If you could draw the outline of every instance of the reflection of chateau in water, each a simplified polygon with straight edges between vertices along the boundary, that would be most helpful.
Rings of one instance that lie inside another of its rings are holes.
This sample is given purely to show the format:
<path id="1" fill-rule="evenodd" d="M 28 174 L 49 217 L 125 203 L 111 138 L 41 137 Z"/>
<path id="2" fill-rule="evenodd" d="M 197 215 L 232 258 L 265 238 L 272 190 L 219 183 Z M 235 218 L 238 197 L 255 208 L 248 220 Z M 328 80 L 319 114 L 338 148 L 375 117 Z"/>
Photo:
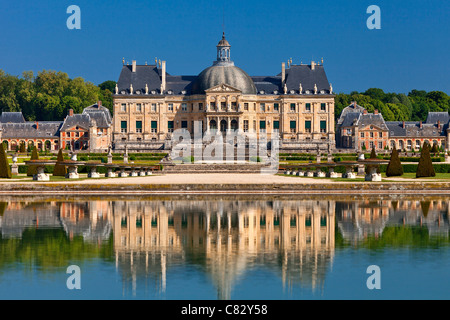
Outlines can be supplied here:
<path id="1" fill-rule="evenodd" d="M 386 200 L 369 200 L 349 202 L 336 202 L 336 214 L 338 227 L 344 238 L 349 241 L 354 243 L 371 236 L 379 237 L 387 226 L 420 226 L 426 228 L 430 237 L 439 235 L 448 236 L 450 230 L 448 217 L 450 208 L 448 204 L 448 200 L 436 199 L 427 199 L 419 200 L 403 199 L 395 200 L 390 199 Z"/>
<path id="2" fill-rule="evenodd" d="M 1 203 L 4 205 L 3 213 L 0 217 L 0 227 L 2 238 L 20 238 L 25 229 L 30 228 L 42 229 L 51 228 L 63 228 L 69 237 L 78 236 L 82 236 L 85 241 L 103 241 L 109 238 L 111 231 L 111 226 L 109 214 L 109 202 L 104 201 L 74 202 L 59 202 L 55 201 L 47 202 L 18 201 L 18 202 Z"/>
<path id="3" fill-rule="evenodd" d="M 449 206 L 447 198 L 427 197 L 385 197 L 350 199 L 346 196 L 326 198 L 301 198 L 294 200 L 290 197 L 257 198 L 235 197 L 220 198 L 197 197 L 163 198 L 152 198 L 137 200 L 86 200 L 18 201 L 0 202 L 0 229 L 2 239 L 20 238 L 27 228 L 62 228 L 70 239 L 79 235 L 86 241 L 95 243 L 109 239 L 112 231 L 114 238 L 114 249 L 117 269 L 122 277 L 124 288 L 131 285 L 133 292 L 148 285 L 147 280 L 153 280 L 160 291 L 167 291 L 169 278 L 181 266 L 185 273 L 191 268 L 210 278 L 220 299 L 229 299 L 233 296 L 232 290 L 238 286 L 245 275 L 253 271 L 262 274 L 267 271 L 278 275 L 285 289 L 300 286 L 315 290 L 323 288 L 325 278 L 334 260 L 336 229 L 349 242 L 354 244 L 369 237 L 378 238 L 389 226 L 419 226 L 426 230 L 425 237 L 442 236 L 448 239 L 449 231 Z"/>
<path id="4" fill-rule="evenodd" d="M 284 285 L 290 286 L 296 282 L 313 288 L 322 287 L 327 268 L 333 260 L 335 222 L 333 201 L 196 201 L 177 201 L 147 202 L 113 202 L 114 246 L 116 250 L 116 261 L 124 275 L 132 281 L 133 290 L 136 290 L 136 279 L 150 272 L 159 281 L 161 290 L 165 291 L 167 268 L 180 262 L 190 263 L 204 270 L 211 279 L 217 289 L 219 299 L 230 299 L 231 289 L 243 274 L 257 265 L 261 265 L 280 273 Z"/>

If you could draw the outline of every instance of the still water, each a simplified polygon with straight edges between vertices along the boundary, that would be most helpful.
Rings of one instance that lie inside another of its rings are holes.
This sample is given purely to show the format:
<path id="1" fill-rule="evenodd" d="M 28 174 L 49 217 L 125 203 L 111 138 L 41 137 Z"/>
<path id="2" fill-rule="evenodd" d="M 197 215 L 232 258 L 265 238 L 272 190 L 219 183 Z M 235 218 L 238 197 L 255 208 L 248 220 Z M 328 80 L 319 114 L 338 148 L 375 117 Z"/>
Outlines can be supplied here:
<path id="1" fill-rule="evenodd" d="M 449 196 L 433 196 L 224 196 L 116 197 L 83 197 L 0 197 L 0 299 L 144 299 L 165 300 L 228 299 L 275 300 L 306 299 L 450 299 Z M 73 274 L 65 272 L 71 264 L 80 267 L 80 289 L 68 290 L 67 279 Z M 367 280 L 372 274 L 366 270 L 371 265 L 378 265 L 380 289 L 368 289 Z"/>

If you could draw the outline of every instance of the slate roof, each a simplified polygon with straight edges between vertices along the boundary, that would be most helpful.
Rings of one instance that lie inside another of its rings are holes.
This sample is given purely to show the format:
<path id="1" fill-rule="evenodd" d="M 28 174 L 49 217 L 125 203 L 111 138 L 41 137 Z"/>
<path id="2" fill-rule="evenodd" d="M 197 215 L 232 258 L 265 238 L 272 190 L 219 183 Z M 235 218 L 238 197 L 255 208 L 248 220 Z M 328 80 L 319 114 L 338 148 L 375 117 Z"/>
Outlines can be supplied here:
<path id="1" fill-rule="evenodd" d="M 433 124 L 423 123 L 420 129 L 420 122 L 405 122 L 405 128 L 403 128 L 403 122 L 385 122 L 389 130 L 389 137 L 409 137 L 413 138 L 428 137 L 439 137 L 446 136 L 446 126 L 442 125 L 439 130 L 437 124 Z"/>
<path id="2" fill-rule="evenodd" d="M 39 138 L 43 139 L 48 138 L 59 138 L 59 133 L 61 128 L 62 122 L 60 121 L 43 121 L 33 122 L 29 122 L 19 123 L 1 123 L 2 135 L 2 139 L 19 139 L 23 138 L 24 139 Z"/>
<path id="3" fill-rule="evenodd" d="M 316 85 L 318 90 L 318 94 L 323 90 L 325 94 L 329 94 L 330 85 L 327 78 L 323 65 L 315 65 L 314 71 L 310 65 L 292 65 L 286 69 L 286 84 L 288 92 L 292 90 L 299 94 L 299 86 L 301 82 L 304 95 L 307 90 L 309 90 L 311 94 L 314 94 L 314 86 Z"/>
<path id="4" fill-rule="evenodd" d="M 85 114 L 94 114 L 103 113 L 105 116 L 105 118 L 108 123 L 112 123 L 112 118 L 111 113 L 108 108 L 105 107 L 97 104 L 94 104 L 90 106 L 85 108 L 82 113 Z"/>
<path id="5" fill-rule="evenodd" d="M 94 104 L 84 109 L 82 114 L 84 115 L 88 115 L 90 118 L 90 120 L 95 120 L 97 127 L 103 128 L 107 128 L 111 126 L 112 124 L 112 117 L 110 112 L 107 108 L 97 104 Z"/>
<path id="6" fill-rule="evenodd" d="M 448 124 L 450 120 L 450 117 L 448 112 L 429 112 L 426 121 L 426 123 L 431 124 L 437 124 L 438 121 L 440 121 L 440 124 Z"/>
<path id="7" fill-rule="evenodd" d="M 355 125 L 355 121 L 357 121 L 362 113 L 352 112 L 350 112 L 344 117 L 341 124 L 339 125 L 342 127 L 350 127 L 354 125 Z"/>
<path id="8" fill-rule="evenodd" d="M 61 131 L 66 131 L 74 127 L 78 126 L 88 130 L 90 126 L 90 122 L 91 118 L 90 118 L 89 114 L 74 114 L 74 115 L 66 117 L 60 130 Z"/>
<path id="9" fill-rule="evenodd" d="M 343 124 L 342 123 L 344 122 L 347 115 L 347 114 L 356 113 L 356 114 L 363 113 L 365 109 L 365 108 L 361 106 L 356 104 L 356 106 L 353 104 L 348 105 L 350 106 L 345 107 L 342 111 L 340 116 L 338 120 L 338 126 Z"/>
<path id="10" fill-rule="evenodd" d="M 23 116 L 22 112 L 2 112 L 1 116 L 0 117 L 0 122 L 3 123 L 22 123 L 26 122 L 24 117 Z"/>
<path id="11" fill-rule="evenodd" d="M 152 92 L 159 95 L 161 86 L 162 78 L 161 79 L 162 70 L 155 65 L 136 65 L 136 72 L 132 73 L 132 65 L 125 65 L 122 68 L 117 85 L 119 94 L 130 94 L 130 83 L 133 87 L 133 94 L 145 94 L 145 87 L 147 83 L 150 96 Z M 327 78 L 323 65 L 316 65 L 313 71 L 310 65 L 291 65 L 291 67 L 286 69 L 286 84 L 289 95 L 292 89 L 295 94 L 299 94 L 299 85 L 302 84 L 303 94 L 309 89 L 310 94 L 314 94 L 314 85 L 317 85 L 318 94 L 329 94 L 330 85 Z M 171 90 L 175 95 L 186 94 L 184 95 L 196 94 L 207 89 L 203 84 L 201 91 L 196 89 L 198 86 L 196 82 L 204 83 L 203 79 L 198 78 L 205 70 L 223 70 L 232 70 L 231 75 L 236 76 L 229 79 L 242 79 L 238 67 L 232 66 L 225 67 L 221 66 L 212 66 L 202 71 L 199 76 L 185 75 L 174 76 L 166 73 L 166 91 Z M 253 83 L 258 95 L 262 91 L 266 94 L 273 94 L 277 90 L 279 95 L 285 93 L 281 83 L 281 74 L 270 76 L 248 76 Z M 239 88 L 236 84 L 224 82 L 227 84 Z M 245 77 L 246 88 L 251 86 L 247 84 L 247 77 Z M 252 89 L 245 93 L 254 93 L 253 87 Z M 209 82 L 205 85 L 212 84 Z M 224 75 L 223 79 L 227 79 Z"/>
<path id="12" fill-rule="evenodd" d="M 365 127 L 371 125 L 377 126 L 379 128 L 383 130 L 388 130 L 388 127 L 387 127 L 383 117 L 381 113 L 376 114 L 370 113 L 366 113 L 368 114 L 361 114 L 361 115 L 357 124 L 361 129 L 361 127 Z"/>

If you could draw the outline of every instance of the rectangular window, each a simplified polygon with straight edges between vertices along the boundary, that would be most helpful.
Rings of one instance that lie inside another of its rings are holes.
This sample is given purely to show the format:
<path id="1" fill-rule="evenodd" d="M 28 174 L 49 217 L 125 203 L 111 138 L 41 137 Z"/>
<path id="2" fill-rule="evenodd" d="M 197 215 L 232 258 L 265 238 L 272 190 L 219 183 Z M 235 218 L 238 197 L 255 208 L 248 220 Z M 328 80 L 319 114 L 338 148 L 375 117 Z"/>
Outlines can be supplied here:
<path id="1" fill-rule="evenodd" d="M 142 121 L 136 121 L 136 133 L 142 133 Z"/>
<path id="2" fill-rule="evenodd" d="M 181 121 L 181 128 L 186 129 L 187 129 L 188 126 L 188 122 L 186 121 Z"/>
<path id="3" fill-rule="evenodd" d="M 257 131 L 256 130 L 256 120 L 253 120 L 253 130 Z"/>
<path id="4" fill-rule="evenodd" d="M 370 132 L 370 138 L 373 138 L 374 137 L 374 133 L 372 132 Z"/>
<path id="5" fill-rule="evenodd" d="M 156 103 L 152 103 L 151 106 L 151 112 L 156 112 Z"/>
<path id="6" fill-rule="evenodd" d="M 273 129 L 275 130 L 279 130 L 279 121 L 274 121 L 273 124 Z"/>
<path id="7" fill-rule="evenodd" d="M 151 131 L 152 133 L 156 133 L 157 131 L 157 121 L 151 121 Z"/>
<path id="8" fill-rule="evenodd" d="M 127 104 L 123 103 L 121 105 L 121 110 L 119 111 L 123 112 L 126 112 L 126 105 Z"/>
<path id="9" fill-rule="evenodd" d="M 274 103 L 274 111 L 278 112 L 279 110 L 279 104 L 278 103 Z"/>
<path id="10" fill-rule="evenodd" d="M 243 130 L 244 132 L 248 132 L 249 126 L 248 120 L 244 120 L 243 123 Z"/>
<path id="11" fill-rule="evenodd" d="M 360 137 L 363 138 L 364 138 L 364 132 L 361 132 Z"/>
<path id="12" fill-rule="evenodd" d="M 136 106 L 136 112 L 142 112 L 142 104 L 138 103 Z"/>
<path id="13" fill-rule="evenodd" d="M 352 129 L 347 129 L 347 135 L 352 135 Z"/>
<path id="14" fill-rule="evenodd" d="M 327 122 L 325 121 L 320 121 L 320 131 L 321 133 L 325 133 L 327 130 Z"/>
<path id="15" fill-rule="evenodd" d="M 199 103 L 199 111 L 203 110 L 203 103 Z"/>
<path id="16" fill-rule="evenodd" d="M 381 149 L 383 149 L 383 142 L 380 141 L 378 144 L 378 148 Z"/>
<path id="17" fill-rule="evenodd" d="M 326 111 L 326 103 L 321 103 L 321 111 Z"/>
<path id="18" fill-rule="evenodd" d="M 296 121 L 290 121 L 290 131 L 291 133 L 295 133 L 296 132 L 297 124 L 296 126 Z"/>
<path id="19" fill-rule="evenodd" d="M 168 132 L 173 132 L 174 128 L 174 121 L 168 121 Z"/>
<path id="20" fill-rule="evenodd" d="M 305 106 L 305 110 L 308 112 L 312 111 L 311 110 L 311 103 L 306 103 Z"/>
<path id="21" fill-rule="evenodd" d="M 127 131 L 127 121 L 121 121 L 121 131 L 122 133 L 126 133 Z"/>
<path id="22" fill-rule="evenodd" d="M 244 103 L 244 110 L 248 111 L 248 103 Z"/>
<path id="23" fill-rule="evenodd" d="M 307 133 L 311 133 L 311 122 L 310 120 L 306 120 L 305 123 L 305 132 Z"/>
<path id="24" fill-rule="evenodd" d="M 296 109 L 295 106 L 296 108 L 295 104 L 296 103 L 291 103 L 290 106 L 290 110 L 291 112 L 295 112 Z"/>
<path id="25" fill-rule="evenodd" d="M 210 108 L 211 110 L 215 110 L 216 107 L 215 102 L 211 102 L 210 104 Z"/>
<path id="26" fill-rule="evenodd" d="M 226 110 L 226 102 L 221 102 L 221 110 Z"/>
<path id="27" fill-rule="evenodd" d="M 266 129 L 266 121 L 260 121 L 260 131 L 265 131 Z"/>
<path id="28" fill-rule="evenodd" d="M 232 102 L 231 105 L 232 110 L 237 110 L 237 103 L 236 102 Z"/>
<path id="29" fill-rule="evenodd" d="M 171 104 L 168 104 L 168 111 L 173 111 L 173 104 L 169 103 Z"/>
<path id="30" fill-rule="evenodd" d="M 187 111 L 187 104 L 186 103 L 182 103 L 181 107 L 182 105 L 182 111 Z"/>
<path id="31" fill-rule="evenodd" d="M 261 112 L 265 112 L 265 103 L 260 103 L 260 110 Z"/>

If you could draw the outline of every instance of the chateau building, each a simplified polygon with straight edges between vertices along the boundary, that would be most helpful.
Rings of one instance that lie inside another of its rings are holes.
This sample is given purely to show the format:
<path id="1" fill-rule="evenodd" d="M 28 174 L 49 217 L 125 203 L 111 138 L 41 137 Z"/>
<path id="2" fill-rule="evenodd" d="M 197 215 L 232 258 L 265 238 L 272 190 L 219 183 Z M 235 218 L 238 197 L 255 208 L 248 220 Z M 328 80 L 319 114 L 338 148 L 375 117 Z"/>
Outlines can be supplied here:
<path id="1" fill-rule="evenodd" d="M 298 151 L 317 150 L 318 146 L 325 149 L 335 145 L 334 116 L 334 96 L 331 85 L 328 81 L 323 64 L 313 62 L 309 65 L 304 64 L 294 65 L 290 60 L 287 65 L 282 63 L 280 74 L 272 76 L 250 76 L 231 60 L 231 47 L 224 34 L 217 46 L 217 60 L 197 76 L 176 76 L 166 73 L 166 61 L 156 61 L 154 65 L 137 65 L 135 60 L 129 65 L 124 63 L 113 95 L 114 117 L 113 142 L 115 149 L 144 150 L 168 148 L 174 129 L 186 129 L 193 137 L 195 122 L 201 123 L 201 133 L 220 131 L 224 133 L 228 130 L 237 130 L 244 133 L 255 133 L 258 137 L 262 132 L 269 139 L 276 133 L 281 139 L 281 147 Z"/>
<path id="2" fill-rule="evenodd" d="M 6 146 L 8 151 L 15 151 L 19 149 L 22 144 L 28 149 L 35 146 L 40 151 L 46 150 L 52 152 L 56 152 L 61 148 L 65 149 L 94 151 L 105 152 L 111 144 L 112 122 L 112 118 L 109 110 L 101 105 L 101 100 L 96 103 L 84 109 L 82 114 L 75 114 L 70 110 L 64 121 L 26 121 L 21 112 L 3 112 L 0 117 L 0 139 Z"/>
<path id="3" fill-rule="evenodd" d="M 450 150 L 448 135 L 450 118 L 448 112 L 429 112 L 426 122 L 418 121 L 385 121 L 382 115 L 376 109 L 373 113 L 369 113 L 355 102 L 354 102 L 344 109 L 337 123 L 336 144 L 338 148 L 345 148 L 354 149 L 357 151 L 370 150 L 374 148 L 378 151 L 395 147 L 400 150 L 409 151 L 418 151 L 426 141 L 431 146 L 435 144 L 445 150 Z"/>

